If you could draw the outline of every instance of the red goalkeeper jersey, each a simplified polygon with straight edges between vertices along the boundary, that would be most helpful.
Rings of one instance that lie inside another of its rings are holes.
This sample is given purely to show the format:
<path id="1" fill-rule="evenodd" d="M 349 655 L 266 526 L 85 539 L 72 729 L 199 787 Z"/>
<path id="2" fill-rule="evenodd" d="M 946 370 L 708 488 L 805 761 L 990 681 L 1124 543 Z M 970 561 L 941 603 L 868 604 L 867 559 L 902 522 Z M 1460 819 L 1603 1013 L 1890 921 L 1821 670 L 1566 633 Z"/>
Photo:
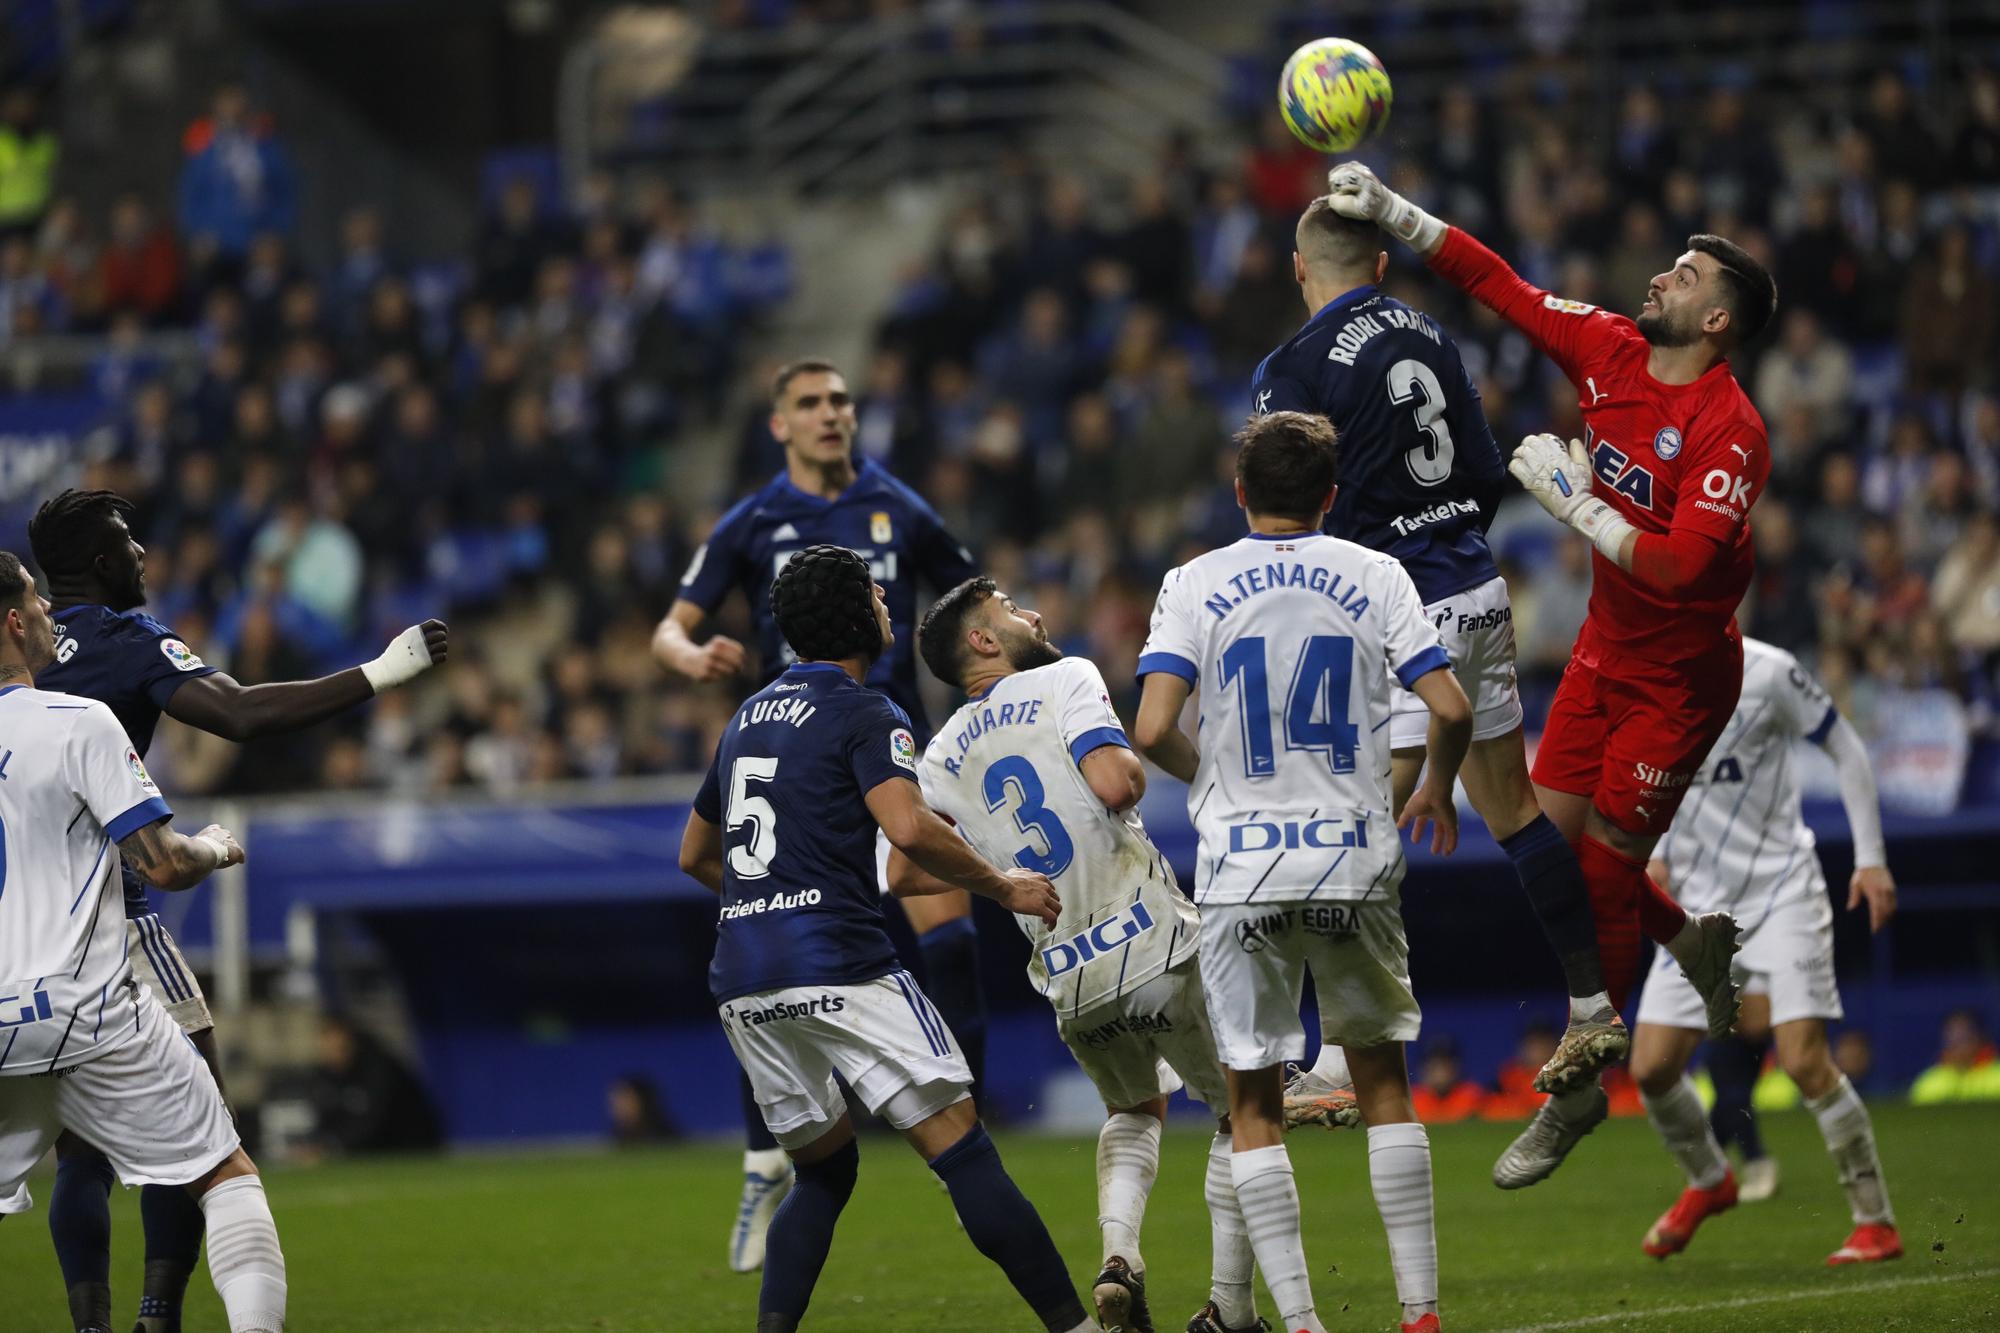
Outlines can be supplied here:
<path id="1" fill-rule="evenodd" d="M 1735 635 L 1734 613 L 1750 583 L 1754 562 L 1746 516 L 1766 483 L 1770 466 L 1764 423 L 1723 361 L 1687 385 L 1662 384 L 1646 371 L 1650 346 L 1632 319 L 1536 289 L 1472 236 L 1453 226 L 1430 262 L 1433 269 L 1517 326 L 1558 364 L 1576 387 L 1594 472 L 1593 491 L 1642 533 L 1700 540 L 1706 560 L 1700 577 L 1679 593 L 1662 592 L 1595 552 L 1593 585 L 1585 631 L 1603 650 L 1667 663 L 1701 656 Z"/>

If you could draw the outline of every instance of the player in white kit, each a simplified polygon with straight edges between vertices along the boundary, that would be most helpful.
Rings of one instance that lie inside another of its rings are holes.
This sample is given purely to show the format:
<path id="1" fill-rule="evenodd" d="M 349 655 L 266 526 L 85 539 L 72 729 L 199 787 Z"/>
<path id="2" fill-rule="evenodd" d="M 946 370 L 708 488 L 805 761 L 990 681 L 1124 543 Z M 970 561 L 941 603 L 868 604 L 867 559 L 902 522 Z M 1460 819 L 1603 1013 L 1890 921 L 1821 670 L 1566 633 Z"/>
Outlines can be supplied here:
<path id="1" fill-rule="evenodd" d="M 34 688 L 32 674 L 55 659 L 50 611 L 14 555 L 0 551 L 0 830 L 4 830 L 4 863 L 0 863 L 0 1216 L 32 1206 L 25 1178 L 66 1128 L 104 1150 L 127 1185 L 184 1185 L 200 1204 L 207 1222 L 210 1268 L 234 1332 L 276 1333 L 285 1326 L 285 1265 L 267 1200 L 210 1072 L 151 991 L 136 985 L 129 960 L 118 866 L 121 858 L 157 888 L 183 890 L 244 856 L 231 834 L 215 825 L 187 838 L 168 829 L 171 812 L 112 712 L 104 703 Z"/>
<path id="2" fill-rule="evenodd" d="M 1020 607 L 988 577 L 961 583 L 932 607 L 922 622 L 918 643 L 931 672 L 969 696 L 928 745 L 918 772 L 924 795 L 989 862 L 1046 873 L 1060 891 L 1062 910 L 1053 927 L 1031 916 L 1015 916 L 1032 943 L 1029 978 L 1056 1010 L 1059 1032 L 1107 1105 L 1096 1156 L 1103 1266 L 1094 1289 L 1098 1318 L 1108 1330 L 1151 1329 L 1139 1232 L 1159 1164 L 1161 1131 L 1170 1093 L 1184 1085 L 1223 1120 L 1210 1152 L 1206 1192 L 1213 1217 L 1214 1277 L 1210 1302 L 1188 1326 L 1196 1333 L 1248 1333 L 1257 1328 L 1250 1247 L 1230 1176 L 1228 1096 L 1202 994 L 1196 957 L 1200 918 L 1135 813 L 1146 781 L 1095 665 L 1052 646 L 1037 614 Z M 891 886 L 905 892 L 924 872 L 896 852 L 888 866 Z"/>
<path id="3" fill-rule="evenodd" d="M 1847 906 L 1866 906 L 1877 931 L 1895 914 L 1896 889 L 1887 867 L 1876 788 L 1864 744 L 1819 684 L 1788 652 L 1746 637 L 1743 686 L 1738 706 L 1656 854 L 1650 873 L 1692 912 L 1727 910 L 1743 925 L 1742 946 L 1734 967 L 1748 994 L 1765 996 L 1780 1064 L 1800 1089 L 1833 1158 L 1849 1202 L 1855 1230 L 1827 1262 L 1837 1264 L 1893 1259 L 1902 1253 L 1866 1108 L 1830 1056 L 1825 1024 L 1844 1015 L 1835 980 L 1831 904 L 1792 772 L 1792 748 L 1801 738 L 1823 746 L 1835 762 L 1856 852 Z M 1685 1248 L 1701 1220 L 1735 1206 L 1738 1186 L 1684 1070 L 1707 1030 L 1702 1001 L 1665 951 L 1657 955 L 1639 1007 L 1631 1067 L 1654 1125 L 1687 1176 L 1688 1188 L 1645 1237 L 1645 1253 L 1662 1258 Z"/>
<path id="4" fill-rule="evenodd" d="M 1299 1235 L 1297 1195 L 1284 1143 L 1282 1064 L 1305 1054 L 1299 1010 L 1304 970 L 1312 968 L 1323 1039 L 1345 1046 L 1369 1140 L 1371 1178 L 1387 1232 L 1407 1332 L 1438 1329 L 1435 1247 L 1428 1140 L 1413 1111 L 1402 1045 L 1418 1036 L 1420 1013 L 1410 988 L 1399 897 L 1404 861 L 1390 791 L 1391 675 L 1430 709 L 1428 778 L 1403 808 L 1402 822 L 1418 831 L 1434 821 L 1433 849 L 1448 853 L 1458 840 L 1452 790 L 1472 732 L 1472 711 L 1409 574 L 1396 559 L 1319 532 L 1336 487 L 1335 431 L 1323 416 L 1280 411 L 1251 420 L 1237 435 L 1237 499 L 1249 518 L 1250 535 L 1167 574 L 1138 669 L 1145 684 L 1134 733 L 1143 751 L 1170 774 L 1190 782 L 1189 809 L 1200 840 L 1194 899 L 1202 907 L 1201 974 L 1218 1049 L 1229 1076 L 1233 1178 L 1257 1259 L 1289 1332 L 1319 1329 Z M 1199 691 L 1199 744 L 1180 729 L 1183 706 Z"/>

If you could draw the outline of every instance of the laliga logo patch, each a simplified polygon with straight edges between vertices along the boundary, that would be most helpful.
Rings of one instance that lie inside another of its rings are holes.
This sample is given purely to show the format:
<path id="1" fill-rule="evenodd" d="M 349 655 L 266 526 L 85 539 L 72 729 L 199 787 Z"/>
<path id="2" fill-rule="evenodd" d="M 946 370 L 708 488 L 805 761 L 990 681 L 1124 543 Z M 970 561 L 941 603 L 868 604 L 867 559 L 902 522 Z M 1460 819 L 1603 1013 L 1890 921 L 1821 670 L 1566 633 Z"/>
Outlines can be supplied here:
<path id="1" fill-rule="evenodd" d="M 916 753 L 913 736 L 909 731 L 899 728 L 891 733 L 891 753 L 892 761 L 905 768 L 914 771 L 917 765 Z"/>
<path id="2" fill-rule="evenodd" d="M 156 786 L 135 750 L 128 748 L 127 759 L 128 767 L 134 776 L 142 786 L 149 790 L 157 790 Z"/>
<path id="3" fill-rule="evenodd" d="M 870 526 L 870 540 L 879 546 L 890 542 L 892 538 L 891 518 L 887 512 L 878 511 L 871 515 Z"/>
<path id="4" fill-rule="evenodd" d="M 160 648 L 166 658 L 180 671 L 189 671 L 201 668 L 205 663 L 182 642 L 173 638 L 165 638 L 160 641 Z"/>
<path id="5" fill-rule="evenodd" d="M 1654 451 L 1661 460 L 1666 461 L 1674 458 L 1682 451 L 1683 441 L 1681 433 L 1674 427 L 1668 426 L 1663 428 L 1656 434 L 1653 444 Z"/>

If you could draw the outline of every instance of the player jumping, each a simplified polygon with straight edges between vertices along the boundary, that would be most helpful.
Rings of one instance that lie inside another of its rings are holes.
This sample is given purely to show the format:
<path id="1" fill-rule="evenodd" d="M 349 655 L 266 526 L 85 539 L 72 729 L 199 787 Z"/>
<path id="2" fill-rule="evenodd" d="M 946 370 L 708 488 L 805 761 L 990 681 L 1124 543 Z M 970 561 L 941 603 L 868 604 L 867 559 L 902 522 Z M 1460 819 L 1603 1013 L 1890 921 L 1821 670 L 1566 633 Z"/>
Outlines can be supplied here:
<path id="1" fill-rule="evenodd" d="M 1388 1236 L 1405 1333 L 1437 1330 L 1437 1263 L 1429 1143 L 1412 1107 L 1403 1044 L 1418 1036 L 1420 1012 L 1411 990 L 1398 891 L 1406 864 L 1397 828 L 1436 822 L 1433 850 L 1448 854 L 1458 841 L 1452 790 L 1473 731 L 1473 712 L 1411 578 L 1397 560 L 1319 531 L 1335 498 L 1336 432 L 1323 416 L 1279 411 L 1253 419 L 1237 434 L 1237 497 L 1251 528 L 1246 538 L 1167 573 L 1138 668 L 1144 683 L 1135 730 L 1140 747 L 1165 771 L 1190 783 L 1188 800 L 1199 841 L 1195 899 L 1202 909 L 1200 972 L 1220 1056 L 1228 1071 L 1232 1177 L 1256 1258 L 1289 1332 L 1321 1333 L 1300 1237 L 1298 1198 L 1285 1145 L 1282 1064 L 1305 1053 L 1299 1014 L 1304 969 L 1312 969 L 1324 1040 L 1346 1048 L 1368 1137 L 1370 1178 Z M 1429 709 L 1427 779 L 1395 816 L 1390 791 L 1391 674 Z M 1180 729 L 1183 707 L 1199 690 L 1200 746 Z"/>
<path id="2" fill-rule="evenodd" d="M 1746 520 L 1771 466 L 1763 423 L 1730 372 L 1728 354 L 1764 329 L 1776 308 L 1775 283 L 1744 249 L 1718 236 L 1696 235 L 1668 271 L 1654 277 L 1636 321 L 1535 289 L 1466 232 L 1446 225 L 1387 188 L 1364 166 L 1343 163 L 1329 174 L 1333 204 L 1343 215 L 1374 222 L 1416 249 L 1434 270 L 1516 325 L 1559 365 L 1577 389 L 1588 443 L 1530 435 L 1514 453 L 1508 469 L 1546 510 L 1584 535 L 1596 548 L 1590 609 L 1553 704 L 1532 774 L 1540 806 L 1575 846 L 1591 898 L 1608 997 L 1621 1010 L 1638 975 L 1642 933 L 1670 952 L 1703 998 L 1710 1033 L 1721 1036 L 1736 1021 L 1737 993 L 1729 972 L 1738 926 L 1725 912 L 1695 917 L 1646 878 L 1648 858 L 1733 710 L 1742 681 L 1742 645 L 1733 614 L 1748 584 L 1754 562 Z M 1494 1167 L 1495 1184 L 1514 1189 L 1545 1179 L 1608 1112 L 1603 1090 L 1593 1082 L 1551 1098 Z"/>
<path id="3" fill-rule="evenodd" d="M 1528 772 L 1510 598 L 1485 539 L 1502 491 L 1504 468 L 1477 394 L 1452 341 L 1431 317 L 1379 291 L 1388 260 L 1375 224 L 1343 217 L 1324 196 L 1308 206 L 1295 227 L 1294 273 L 1312 315 L 1302 329 L 1258 366 L 1253 382 L 1254 410 L 1315 412 L 1333 421 L 1340 438 L 1340 484 L 1327 531 L 1399 559 L 1411 576 L 1474 708 L 1474 738 L 1459 774 L 1472 804 L 1503 849 L 1564 969 L 1570 1001 L 1568 1030 L 1535 1085 L 1548 1093 L 1573 1087 L 1624 1058 L 1631 1040 L 1605 992 L 1588 895 L 1575 854 L 1538 804 Z M 1339 1045 L 1325 1043 L 1316 1064 L 1287 1088 L 1288 1122 L 1334 1125 L 1352 1114 L 1345 1057 Z M 1394 809 L 1407 800 L 1422 770 L 1428 711 L 1411 692 L 1397 687 L 1390 724 Z"/>
<path id="4" fill-rule="evenodd" d="M 950 1032 L 913 978 L 900 969 L 883 923 L 876 860 L 877 830 L 933 877 L 1052 923 L 1061 907 L 1047 876 L 1024 869 L 1003 874 L 986 863 L 925 803 L 918 784 L 916 743 L 904 710 L 863 683 L 893 637 L 888 608 L 866 560 L 847 548 L 815 544 L 791 557 L 770 589 L 771 611 L 795 663 L 743 705 L 727 729 L 691 810 L 680 853 L 681 868 L 722 897 L 710 984 L 727 1037 L 749 1079 L 766 1126 L 795 1163 L 796 1181 L 770 1224 L 759 1306 L 758 1333 L 792 1333 L 803 1317 L 860 1165 L 853 1126 L 835 1074 L 904 1135 L 942 1181 L 971 1240 L 1008 1278 L 1052 1333 L 1093 1330 L 1039 1214 L 1009 1178 L 970 1098 L 971 1074 Z"/>
<path id="5" fill-rule="evenodd" d="M 1259 1325 L 1252 1284 L 1253 1257 L 1232 1181 L 1228 1096 L 1202 994 L 1196 957 L 1200 919 L 1135 812 L 1147 783 L 1094 664 L 1065 656 L 1049 641 L 1041 621 L 983 576 L 961 584 L 932 606 L 921 624 L 920 651 L 933 673 L 970 696 L 926 750 L 919 774 L 925 797 L 990 861 L 1042 872 L 1060 886 L 1062 915 L 1052 926 L 1033 916 L 1016 916 L 1032 943 L 1028 977 L 1056 1010 L 1061 1037 L 1106 1103 L 1096 1156 L 1102 1264 L 1093 1292 L 1099 1320 L 1114 1333 L 1152 1333 L 1139 1231 L 1157 1173 L 1168 1096 L 1183 1084 L 1221 1118 L 1210 1149 L 1205 1190 L 1211 1213 L 1214 1273 L 1209 1303 L 1189 1322 L 1190 1333 L 1252 1333 Z M 918 887 L 927 879 L 906 856 L 894 852 L 888 873 L 893 887 Z"/>
<path id="6" fill-rule="evenodd" d="M 162 711 L 191 727 L 237 742 L 298 730 L 328 719 L 420 674 L 447 656 L 447 626 L 434 620 L 406 629 L 372 662 L 318 679 L 245 686 L 207 664 L 168 628 L 138 609 L 147 601 L 143 547 L 129 531 L 132 504 L 112 492 L 66 490 L 41 505 L 29 525 L 30 543 L 49 587 L 58 638 L 55 661 L 39 675 L 44 685 L 108 704 L 139 756 L 146 755 Z M 104 1154 L 68 1133 L 58 1143 L 58 1166 L 48 1218 L 77 1331 L 110 1330 L 111 1165 Z M 145 1249 L 144 1289 L 135 1333 L 178 1333 L 184 1289 L 201 1253 L 203 1215 L 179 1188 L 148 1188 L 140 1192 Z M 148 899 L 145 883 L 127 870 L 123 894 L 134 973 L 151 989 L 221 1083 L 212 1017 L 196 979 Z"/>
<path id="7" fill-rule="evenodd" d="M 968 553 L 915 492 L 855 451 L 856 407 L 844 378 L 829 361 L 803 360 L 784 366 L 774 379 L 769 430 L 784 445 L 786 469 L 760 490 L 725 513 L 684 574 L 679 596 L 655 632 L 654 653 L 666 667 L 696 682 L 733 678 L 747 666 L 743 645 L 720 633 L 697 645 L 692 638 L 732 590 L 741 587 L 756 621 L 767 682 L 793 659 L 768 605 L 771 580 L 795 552 L 819 542 L 861 551 L 884 589 L 897 640 L 872 668 L 869 685 L 884 692 L 914 720 L 918 738 L 927 738 L 914 656 L 918 580 L 941 592 L 976 574 Z M 955 890 L 947 894 L 901 900 L 923 956 L 928 989 L 965 1053 L 978 1091 L 983 1074 L 986 1019 L 970 897 Z M 765 1230 L 791 1179 L 787 1158 L 767 1132 L 745 1081 L 742 1088 L 747 1138 L 743 1194 L 731 1233 L 729 1263 L 736 1272 L 754 1271 L 762 1262 Z"/>
<path id="8" fill-rule="evenodd" d="M 1694 789 L 1659 848 L 1651 872 L 1691 910 L 1727 909 L 1744 923 L 1743 947 L 1735 966 L 1752 991 L 1766 994 L 1780 1065 L 1798 1086 L 1822 1133 L 1850 1204 L 1854 1231 L 1826 1261 L 1833 1265 L 1894 1259 L 1902 1253 L 1867 1111 L 1827 1048 L 1826 1023 L 1844 1016 L 1835 980 L 1832 912 L 1812 833 L 1803 821 L 1790 758 L 1799 737 L 1821 745 L 1834 760 L 1856 850 L 1847 906 L 1868 907 L 1871 929 L 1880 930 L 1896 911 L 1896 887 L 1888 870 L 1874 779 L 1864 743 L 1819 685 L 1788 652 L 1746 639 L 1743 695 Z M 1706 1030 L 1702 1000 L 1661 954 L 1646 982 L 1639 1008 L 1631 1068 L 1654 1126 L 1687 1176 L 1688 1188 L 1645 1237 L 1644 1252 L 1660 1258 L 1684 1250 L 1702 1220 L 1735 1206 L 1738 1186 L 1684 1070 Z"/>
<path id="9" fill-rule="evenodd" d="M 55 660 L 57 649 L 49 608 L 14 555 L 0 552 L 0 822 L 5 831 L 5 892 L 0 897 L 0 1076 L 0 1216 L 29 1208 L 28 1174 L 62 1133 L 85 1134 L 105 1151 L 126 1184 L 180 1191 L 207 1223 L 209 1267 L 233 1333 L 279 1333 L 285 1327 L 286 1268 L 265 1191 L 230 1118 L 214 1077 L 162 1007 L 158 991 L 138 985 L 129 957 L 117 866 L 128 864 L 149 883 L 170 891 L 190 888 L 216 869 L 243 862 L 243 851 L 229 832 L 214 824 L 187 838 L 167 827 L 172 814 L 113 712 L 104 704 L 38 687 L 34 677 Z M 9 1309 L 38 1326 L 23 1310 L 17 1283 L 10 1283 Z"/>

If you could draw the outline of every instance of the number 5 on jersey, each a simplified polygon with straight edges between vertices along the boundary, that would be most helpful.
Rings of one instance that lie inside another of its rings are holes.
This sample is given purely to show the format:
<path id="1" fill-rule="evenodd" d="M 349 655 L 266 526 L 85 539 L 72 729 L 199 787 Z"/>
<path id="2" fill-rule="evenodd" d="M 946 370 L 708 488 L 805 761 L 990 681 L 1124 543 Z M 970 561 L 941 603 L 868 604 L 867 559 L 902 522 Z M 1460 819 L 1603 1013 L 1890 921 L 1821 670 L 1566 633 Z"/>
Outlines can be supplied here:
<path id="1" fill-rule="evenodd" d="M 729 868 L 742 880 L 768 877 L 777 851 L 776 810 L 764 796 L 750 794 L 751 782 L 766 783 L 773 782 L 780 762 L 776 757 L 746 757 L 739 757 L 731 766 L 730 791 L 726 814 L 727 831 L 733 844 L 728 851 Z M 747 825 L 751 829 L 747 842 L 736 843 L 734 836 Z"/>

